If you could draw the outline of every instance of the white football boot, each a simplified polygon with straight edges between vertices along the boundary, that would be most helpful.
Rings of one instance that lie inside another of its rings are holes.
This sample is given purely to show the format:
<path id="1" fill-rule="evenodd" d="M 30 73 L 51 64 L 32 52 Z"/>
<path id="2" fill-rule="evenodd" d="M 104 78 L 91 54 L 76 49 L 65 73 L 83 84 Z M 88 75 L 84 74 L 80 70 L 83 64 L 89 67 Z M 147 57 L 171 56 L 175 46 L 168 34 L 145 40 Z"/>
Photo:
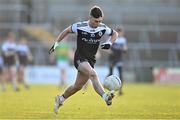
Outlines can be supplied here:
<path id="1" fill-rule="evenodd" d="M 63 105 L 63 102 L 60 100 L 60 96 L 58 94 L 55 98 L 54 111 L 57 115 L 58 113 L 59 107 Z"/>
<path id="2" fill-rule="evenodd" d="M 115 91 L 113 90 L 107 93 L 106 94 L 105 101 L 108 106 L 110 106 L 112 103 L 112 99 L 113 99 L 115 95 Z"/>

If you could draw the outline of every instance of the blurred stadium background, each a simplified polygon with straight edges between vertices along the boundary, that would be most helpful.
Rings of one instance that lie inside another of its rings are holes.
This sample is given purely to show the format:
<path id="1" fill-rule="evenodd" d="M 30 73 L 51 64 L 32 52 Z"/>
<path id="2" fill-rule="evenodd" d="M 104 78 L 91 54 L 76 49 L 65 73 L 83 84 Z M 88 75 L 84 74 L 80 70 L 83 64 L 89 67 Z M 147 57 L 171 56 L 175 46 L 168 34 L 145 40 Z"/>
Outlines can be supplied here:
<path id="1" fill-rule="evenodd" d="M 0 0 L 0 45 L 3 41 L 5 36 L 8 31 L 13 31 L 19 36 L 24 36 L 28 38 L 30 47 L 33 53 L 34 59 L 33 65 L 49 65 L 48 58 L 49 56 L 47 51 L 57 36 L 60 31 L 69 25 L 77 21 L 81 21 L 87 19 L 89 10 L 93 5 L 99 5 L 104 10 L 105 16 L 104 22 L 108 25 L 113 28 L 118 25 L 123 25 L 125 29 L 125 36 L 128 41 L 129 52 L 125 56 L 125 72 L 123 73 L 126 79 L 130 81 L 152 81 L 153 79 L 152 71 L 154 68 L 172 68 L 180 66 L 180 46 L 179 48 L 180 40 L 180 0 L 110 0 L 112 1 L 106 0 L 93 0 L 89 1 L 81 0 Z M 107 56 L 101 51 L 102 54 L 100 62 L 97 63 L 97 65 L 107 65 Z M 75 40 L 75 36 L 68 36 L 68 41 L 70 45 L 74 48 L 76 47 Z M 158 72 L 162 70 L 158 69 Z M 170 77 L 174 78 L 173 76 Z"/>
<path id="2" fill-rule="evenodd" d="M 125 36 L 128 41 L 129 52 L 125 56 L 125 70 L 124 74 L 126 79 L 134 80 L 139 81 L 153 81 L 152 70 L 153 68 L 160 67 L 171 68 L 180 66 L 180 46 L 179 48 L 180 40 L 180 0 L 110 0 L 112 1 L 106 0 L 101 1 L 93 0 L 89 1 L 81 0 L 0 0 L 0 30 L 1 44 L 4 37 L 9 30 L 14 31 L 17 35 L 21 35 L 26 36 L 29 40 L 30 44 L 29 44 L 35 58 L 34 63 L 36 65 L 48 65 L 48 49 L 55 39 L 60 31 L 69 25 L 77 21 L 81 21 L 87 19 L 89 10 L 93 5 L 97 5 L 101 6 L 104 11 L 105 15 L 104 22 L 108 25 L 113 28 L 117 25 L 123 25 L 125 29 Z M 107 64 L 107 57 L 104 53 L 98 61 L 104 61 L 102 62 L 98 62 L 98 65 L 103 65 Z M 75 36 L 69 36 L 68 40 L 69 44 L 71 44 L 74 49 L 75 47 Z"/>
<path id="3" fill-rule="evenodd" d="M 0 91 L 0 119 L 10 119 L 17 118 L 22 119 L 26 118 L 33 119 L 37 119 L 72 118 L 79 119 L 85 118 L 90 119 L 94 118 L 99 119 L 142 118 L 161 119 L 166 118 L 175 119 L 179 118 L 180 94 L 179 86 L 180 80 L 180 0 L 0 0 L 0 46 L 1 46 L 8 32 L 12 31 L 17 35 L 17 39 L 21 36 L 25 36 L 28 40 L 30 48 L 34 56 L 34 60 L 26 70 L 26 79 L 28 79 L 30 83 L 58 83 L 60 77 L 58 69 L 49 62 L 49 56 L 48 51 L 59 33 L 62 30 L 72 23 L 88 19 L 89 10 L 92 6 L 97 5 L 101 7 L 105 14 L 105 18 L 103 22 L 114 29 L 118 25 L 123 25 L 125 32 L 125 36 L 127 40 L 129 50 L 124 59 L 124 78 L 126 82 L 140 83 L 143 82 L 151 83 L 155 82 L 170 83 L 174 83 L 174 86 L 168 86 L 160 84 L 129 84 L 124 88 L 125 94 L 123 97 L 115 97 L 114 106 L 111 108 L 106 108 L 105 106 L 95 93 L 91 90 L 85 94 L 85 98 L 80 100 L 78 99 L 82 96 L 81 92 L 74 96 L 67 106 L 62 109 L 62 114 L 56 116 L 52 114 L 53 97 L 60 91 L 52 85 L 43 86 L 35 85 L 31 87 L 29 92 L 23 90 L 18 93 L 15 93 L 10 90 L 1 94 Z M 107 74 L 108 68 L 108 63 L 106 53 L 100 49 L 101 57 L 97 62 L 96 69 L 102 81 Z M 69 82 L 73 82 L 76 74 L 75 68 L 71 66 L 68 71 L 68 78 Z M 76 48 L 76 37 L 73 35 L 69 35 L 67 39 L 68 43 L 72 46 L 72 50 Z M 85 105 L 80 103 L 88 103 Z M 93 100 L 91 96 L 95 98 Z M 97 110 L 92 109 L 97 108 Z"/>
<path id="4" fill-rule="evenodd" d="M 155 67 L 176 67 L 180 66 L 180 50 L 179 46 L 180 40 L 180 4 L 179 0 L 110 0 L 112 1 L 107 0 L 99 1 L 93 0 L 89 1 L 79 0 L 0 0 L 0 31 L 1 43 L 6 33 L 10 30 L 14 31 L 17 35 L 21 35 L 26 36 L 29 40 L 31 49 L 35 58 L 34 63 L 36 65 L 48 65 L 48 49 L 55 39 L 60 31 L 69 25 L 76 21 L 81 21 L 87 19 L 89 10 L 93 5 L 97 5 L 101 6 L 104 11 L 105 15 L 104 22 L 111 27 L 115 27 L 117 25 L 123 25 L 125 29 L 125 35 L 128 41 L 129 51 L 126 57 L 126 71 L 134 77 L 137 77 L 131 79 L 139 81 L 150 81 L 153 79 L 151 70 Z M 70 36 L 67 41 L 75 48 L 75 36 Z M 100 64 L 104 65 L 107 63 L 107 59 L 105 55 L 103 55 L 101 61 L 104 60 Z"/>

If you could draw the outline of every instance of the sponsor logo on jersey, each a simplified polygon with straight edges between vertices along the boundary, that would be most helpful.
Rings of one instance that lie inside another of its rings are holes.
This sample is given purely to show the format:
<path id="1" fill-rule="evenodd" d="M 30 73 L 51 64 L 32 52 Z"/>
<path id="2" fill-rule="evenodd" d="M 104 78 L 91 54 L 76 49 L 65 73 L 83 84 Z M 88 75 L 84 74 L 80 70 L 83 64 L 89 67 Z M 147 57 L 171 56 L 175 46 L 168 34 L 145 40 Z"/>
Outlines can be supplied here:
<path id="1" fill-rule="evenodd" d="M 83 35 L 87 35 L 88 33 L 83 31 L 81 32 Z"/>
<path id="2" fill-rule="evenodd" d="M 100 42 L 100 40 L 99 39 L 95 39 L 89 38 L 91 39 L 82 38 L 82 41 L 84 41 L 89 44 L 96 44 Z"/>

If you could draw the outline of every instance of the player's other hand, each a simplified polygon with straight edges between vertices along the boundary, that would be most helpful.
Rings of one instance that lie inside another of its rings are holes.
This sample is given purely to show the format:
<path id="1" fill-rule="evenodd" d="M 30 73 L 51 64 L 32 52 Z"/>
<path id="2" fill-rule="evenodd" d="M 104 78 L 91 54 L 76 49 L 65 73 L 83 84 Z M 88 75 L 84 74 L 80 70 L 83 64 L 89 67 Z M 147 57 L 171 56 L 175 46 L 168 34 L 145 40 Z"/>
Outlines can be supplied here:
<path id="1" fill-rule="evenodd" d="M 102 44 L 101 45 L 101 49 L 110 49 L 110 48 L 112 44 L 110 41 L 108 41 Z"/>
<path id="2" fill-rule="evenodd" d="M 54 53 L 55 48 L 58 46 L 58 42 L 55 42 L 53 46 L 50 48 L 49 53 L 50 55 L 53 51 Z"/>

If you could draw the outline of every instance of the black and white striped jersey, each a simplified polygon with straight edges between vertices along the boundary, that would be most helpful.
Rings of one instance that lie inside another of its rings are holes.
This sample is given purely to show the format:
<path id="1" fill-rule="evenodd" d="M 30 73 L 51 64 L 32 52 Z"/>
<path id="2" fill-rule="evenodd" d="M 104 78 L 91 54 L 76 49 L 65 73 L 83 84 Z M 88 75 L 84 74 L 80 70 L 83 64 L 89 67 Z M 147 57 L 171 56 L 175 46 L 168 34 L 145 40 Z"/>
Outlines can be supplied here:
<path id="1" fill-rule="evenodd" d="M 0 68 L 2 68 L 4 63 L 2 56 L 0 54 Z"/>
<path id="2" fill-rule="evenodd" d="M 16 48 L 16 44 L 13 42 L 12 42 L 6 41 L 8 42 L 4 42 L 2 45 L 2 50 L 3 54 L 7 54 L 5 53 L 10 52 L 14 53 L 15 56 L 15 54 L 17 49 Z"/>
<path id="3" fill-rule="evenodd" d="M 17 53 L 18 55 L 27 56 L 29 52 L 29 47 L 26 45 L 21 44 L 17 45 Z"/>
<path id="4" fill-rule="evenodd" d="M 4 42 L 2 45 L 2 54 L 5 67 L 6 66 L 8 66 L 15 65 L 16 61 L 15 56 L 16 56 L 16 52 L 17 48 L 16 50 L 16 44 L 13 42 L 6 41 L 8 42 Z"/>
<path id="5" fill-rule="evenodd" d="M 97 28 L 93 28 L 89 26 L 89 21 L 82 21 L 84 22 L 79 22 L 72 24 L 71 28 L 73 33 L 76 33 L 77 37 L 77 47 L 76 54 L 78 54 L 86 58 L 86 59 L 95 61 L 95 55 L 97 52 L 100 42 L 101 37 L 105 34 L 109 35 L 110 36 L 112 35 L 113 31 L 112 29 L 105 25 L 106 24 L 100 23 L 100 24 Z"/>

